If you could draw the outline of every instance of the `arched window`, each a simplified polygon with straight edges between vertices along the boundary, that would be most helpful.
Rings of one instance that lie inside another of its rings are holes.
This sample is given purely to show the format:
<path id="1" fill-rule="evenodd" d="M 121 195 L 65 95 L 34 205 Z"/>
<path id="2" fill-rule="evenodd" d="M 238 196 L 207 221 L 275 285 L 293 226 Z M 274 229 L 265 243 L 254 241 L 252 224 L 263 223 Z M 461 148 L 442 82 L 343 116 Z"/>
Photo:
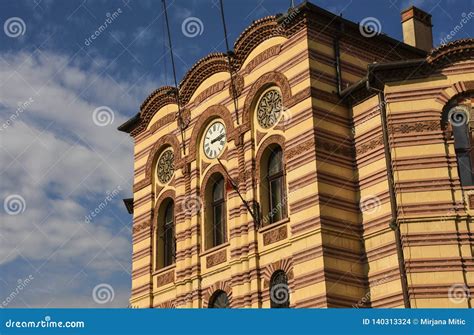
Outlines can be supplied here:
<path id="1" fill-rule="evenodd" d="M 289 308 L 290 302 L 290 293 L 287 276 L 285 272 L 281 270 L 277 270 L 272 276 L 270 282 L 270 300 L 271 308 Z"/>
<path id="2" fill-rule="evenodd" d="M 227 241 L 226 224 L 225 192 L 225 181 L 223 177 L 220 173 L 214 173 L 209 180 L 206 190 L 206 196 L 205 198 L 206 202 L 205 225 L 205 245 L 207 249 L 223 244 Z"/>
<path id="3" fill-rule="evenodd" d="M 209 308 L 228 308 L 230 307 L 229 300 L 227 295 L 224 291 L 220 290 L 217 290 L 212 296 L 209 302 Z"/>
<path id="4" fill-rule="evenodd" d="M 213 215 L 213 245 L 216 246 L 221 244 L 225 242 L 225 220 L 224 197 L 224 179 L 221 177 L 214 183 L 213 188 L 213 197 L 212 201 Z"/>
<path id="5" fill-rule="evenodd" d="M 447 116 L 450 128 L 452 129 L 452 133 L 454 140 L 454 144 L 458 166 L 458 172 L 462 186 L 474 186 L 474 155 L 473 142 L 474 140 L 472 132 L 469 122 L 470 114 L 469 106 L 461 106 L 457 105 L 449 110 Z"/>
<path id="6" fill-rule="evenodd" d="M 162 268 L 174 264 L 176 251 L 174 217 L 174 203 L 171 199 L 167 199 L 162 204 L 158 213 L 158 224 L 156 244 L 156 250 L 157 268 Z"/>
<path id="7" fill-rule="evenodd" d="M 260 173 L 261 199 L 262 213 L 263 215 L 262 224 L 277 222 L 283 220 L 287 215 L 286 192 L 285 175 L 283 163 L 283 153 L 281 147 L 278 145 L 272 145 L 267 148 L 262 156 L 261 169 Z"/>

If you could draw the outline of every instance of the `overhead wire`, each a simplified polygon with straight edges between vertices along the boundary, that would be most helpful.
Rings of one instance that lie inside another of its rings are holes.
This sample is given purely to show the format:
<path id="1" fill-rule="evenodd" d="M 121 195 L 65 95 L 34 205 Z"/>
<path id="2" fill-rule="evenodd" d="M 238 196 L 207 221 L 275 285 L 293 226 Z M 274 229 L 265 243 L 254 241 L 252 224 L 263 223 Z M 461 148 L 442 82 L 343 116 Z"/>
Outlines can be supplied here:
<path id="1" fill-rule="evenodd" d="M 224 13 L 223 0 L 220 0 L 220 11 L 222 22 L 226 47 L 226 51 L 228 66 L 229 67 L 230 79 L 231 90 L 233 99 L 236 118 L 237 125 L 239 125 L 239 121 L 238 106 L 237 96 L 234 79 L 234 73 L 232 63 L 232 57 L 233 53 L 230 49 L 228 39 L 227 29 L 226 24 L 225 17 Z"/>
<path id="2" fill-rule="evenodd" d="M 172 66 L 175 89 L 175 92 L 178 109 L 178 114 L 177 112 L 178 120 L 178 124 L 180 129 L 181 135 L 182 143 L 183 157 L 186 153 L 185 147 L 184 130 L 184 124 L 183 120 L 180 100 L 179 89 L 177 81 L 176 70 L 174 59 L 174 55 L 173 51 L 172 42 L 169 24 L 168 16 L 167 11 L 166 0 L 162 0 L 163 5 L 164 9 L 165 19 L 167 31 L 169 47 Z"/>

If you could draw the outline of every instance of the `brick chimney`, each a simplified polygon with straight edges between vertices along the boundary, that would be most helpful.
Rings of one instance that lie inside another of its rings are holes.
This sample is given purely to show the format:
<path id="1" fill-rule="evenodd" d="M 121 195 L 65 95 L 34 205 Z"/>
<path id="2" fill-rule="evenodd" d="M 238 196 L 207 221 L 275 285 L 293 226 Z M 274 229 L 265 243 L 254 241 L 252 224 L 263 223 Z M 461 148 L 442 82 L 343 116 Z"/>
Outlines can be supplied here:
<path id="1" fill-rule="evenodd" d="M 412 6 L 407 9 L 401 12 L 402 21 L 403 37 L 404 43 L 405 43 L 423 50 L 428 51 L 432 50 L 433 44 L 432 28 L 431 19 L 431 15 L 414 6 Z"/>

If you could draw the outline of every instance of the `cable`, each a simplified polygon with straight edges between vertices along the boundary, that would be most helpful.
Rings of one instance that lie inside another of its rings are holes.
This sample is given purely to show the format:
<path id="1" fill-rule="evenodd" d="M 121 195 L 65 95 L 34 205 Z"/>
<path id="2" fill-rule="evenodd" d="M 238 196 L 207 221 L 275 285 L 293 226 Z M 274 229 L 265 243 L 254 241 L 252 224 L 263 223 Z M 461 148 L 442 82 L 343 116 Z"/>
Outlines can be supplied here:
<path id="1" fill-rule="evenodd" d="M 217 156 L 217 160 L 225 172 L 226 175 L 231 185 L 234 190 L 239 196 L 242 202 L 247 209 L 253 219 L 255 224 L 258 228 L 260 225 L 260 219 L 256 210 L 252 210 L 252 209 L 247 201 L 245 200 L 240 192 L 237 184 L 230 175 L 226 167 L 225 166 Z"/>
<path id="2" fill-rule="evenodd" d="M 163 46 L 162 44 L 164 54 L 163 55 L 164 72 L 165 76 L 165 85 L 169 85 L 169 81 L 168 74 L 166 56 L 165 58 L 166 50 L 166 33 L 167 29 L 166 22 L 167 21 L 163 20 L 163 34 L 162 38 Z"/>
<path id="3" fill-rule="evenodd" d="M 228 65 L 229 66 L 230 80 L 232 94 L 236 116 L 236 121 L 238 126 L 239 124 L 238 108 L 237 103 L 237 96 L 234 81 L 233 74 L 233 70 L 231 60 L 231 52 L 229 47 L 228 38 L 225 19 L 223 4 L 223 0 L 220 0 L 220 8 L 222 23 L 223 25 L 224 35 L 226 46 Z"/>
<path id="4" fill-rule="evenodd" d="M 177 82 L 176 71 L 174 60 L 174 56 L 173 52 L 172 43 L 167 12 L 166 0 L 162 0 L 164 9 L 165 19 L 167 30 L 168 39 L 170 51 L 172 67 L 173 71 L 174 82 L 176 90 L 176 95 L 178 110 L 178 121 L 181 133 L 182 142 L 183 156 L 186 154 L 185 149 L 184 131 L 183 130 L 184 126 L 182 117 L 181 112 L 181 107 L 179 94 L 179 90 Z"/>

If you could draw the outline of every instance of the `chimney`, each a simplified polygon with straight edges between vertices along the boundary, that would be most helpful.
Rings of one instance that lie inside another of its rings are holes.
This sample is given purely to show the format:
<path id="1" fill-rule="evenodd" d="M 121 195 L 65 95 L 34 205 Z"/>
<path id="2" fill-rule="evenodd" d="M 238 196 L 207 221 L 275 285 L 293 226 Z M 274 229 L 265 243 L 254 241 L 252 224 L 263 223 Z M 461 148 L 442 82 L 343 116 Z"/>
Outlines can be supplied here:
<path id="1" fill-rule="evenodd" d="M 433 47 L 432 27 L 431 20 L 431 15 L 423 11 L 416 7 L 412 6 L 411 7 L 401 12 L 402 21 L 403 39 L 404 43 L 408 44 L 415 47 L 426 51 L 430 51 Z"/>

